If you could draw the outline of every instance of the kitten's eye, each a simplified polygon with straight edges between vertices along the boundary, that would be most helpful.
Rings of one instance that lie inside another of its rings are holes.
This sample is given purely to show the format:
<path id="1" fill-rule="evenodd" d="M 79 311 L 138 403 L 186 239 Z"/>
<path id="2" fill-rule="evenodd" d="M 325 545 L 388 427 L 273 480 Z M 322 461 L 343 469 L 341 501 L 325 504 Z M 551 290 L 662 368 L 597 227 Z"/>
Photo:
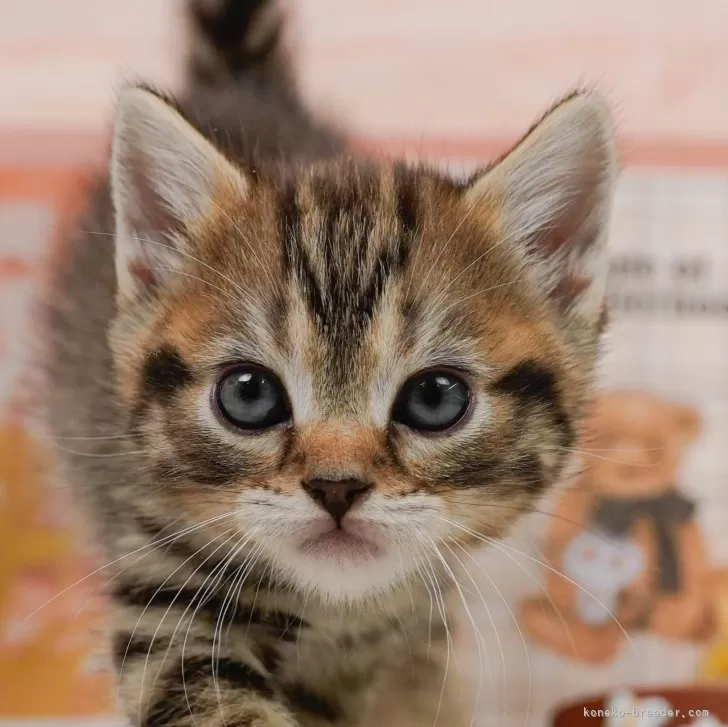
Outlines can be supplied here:
<path id="1" fill-rule="evenodd" d="M 286 395 L 280 382 L 273 373 L 252 365 L 242 365 L 226 373 L 217 385 L 216 396 L 218 409 L 224 417 L 237 427 L 248 430 L 258 430 L 272 427 L 290 419 L 291 415 Z"/>
<path id="2" fill-rule="evenodd" d="M 467 412 L 471 396 L 470 390 L 461 379 L 449 372 L 435 371 L 427 371 L 418 374 L 408 380 L 400 392 L 395 402 L 392 415 L 394 420 L 414 430 L 432 432 L 443 431 L 455 425 Z"/>

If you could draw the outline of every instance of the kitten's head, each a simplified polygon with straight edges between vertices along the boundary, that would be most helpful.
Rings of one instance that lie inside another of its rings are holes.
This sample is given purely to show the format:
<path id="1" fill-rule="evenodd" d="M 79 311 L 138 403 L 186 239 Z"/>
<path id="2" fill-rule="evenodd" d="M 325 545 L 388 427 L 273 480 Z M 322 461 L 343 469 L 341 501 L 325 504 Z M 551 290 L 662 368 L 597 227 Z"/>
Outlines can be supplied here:
<path id="1" fill-rule="evenodd" d="M 144 89 L 130 89 L 122 96 L 116 124 L 112 167 L 119 315 L 111 334 L 120 392 L 156 483 L 150 494 L 194 522 L 210 519 L 210 532 L 236 532 L 233 542 L 263 555 L 283 579 L 332 599 L 357 600 L 427 572 L 438 554 L 462 559 L 461 547 L 498 536 L 561 475 L 587 399 L 603 313 L 606 271 L 605 238 L 616 165 L 610 120 L 600 99 L 592 93 L 574 94 L 552 109 L 506 157 L 463 184 L 420 167 L 346 159 L 286 171 L 238 168 L 163 100 Z"/>

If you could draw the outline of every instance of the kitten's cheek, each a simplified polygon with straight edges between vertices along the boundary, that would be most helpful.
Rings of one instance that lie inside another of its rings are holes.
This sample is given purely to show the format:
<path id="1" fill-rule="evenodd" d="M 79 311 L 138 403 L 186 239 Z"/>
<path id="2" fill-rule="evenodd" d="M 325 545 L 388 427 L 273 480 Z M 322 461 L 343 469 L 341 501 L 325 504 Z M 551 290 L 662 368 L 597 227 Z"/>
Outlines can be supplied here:
<path id="1" fill-rule="evenodd" d="M 447 513 L 446 518 L 450 526 L 453 537 L 463 542 L 475 543 L 484 539 L 502 537 L 524 508 L 517 503 L 486 496 L 477 489 L 454 489 L 450 492 L 442 494 L 443 503 Z"/>

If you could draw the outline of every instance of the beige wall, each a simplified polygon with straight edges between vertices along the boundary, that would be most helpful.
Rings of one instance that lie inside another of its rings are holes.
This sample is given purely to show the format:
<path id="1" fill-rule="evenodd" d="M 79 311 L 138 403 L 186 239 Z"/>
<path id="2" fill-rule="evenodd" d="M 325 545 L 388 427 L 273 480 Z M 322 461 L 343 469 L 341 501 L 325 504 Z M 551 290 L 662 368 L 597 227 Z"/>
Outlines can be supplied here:
<path id="1" fill-rule="evenodd" d="M 581 78 L 599 81 L 616 102 L 624 135 L 633 138 L 728 140 L 728 85 L 723 76 L 728 64 L 728 4 L 723 0 L 621 0 L 583 2 L 579 0 L 451 0 L 447 3 L 416 0 L 293 0 L 301 72 L 308 94 L 364 131 L 379 136 L 479 138 L 508 135 L 528 122 L 541 107 Z M 0 129 L 20 126 L 98 128 L 113 101 L 113 90 L 124 78 L 143 73 L 164 84 L 176 82 L 181 44 L 177 0 L 0 0 Z"/>

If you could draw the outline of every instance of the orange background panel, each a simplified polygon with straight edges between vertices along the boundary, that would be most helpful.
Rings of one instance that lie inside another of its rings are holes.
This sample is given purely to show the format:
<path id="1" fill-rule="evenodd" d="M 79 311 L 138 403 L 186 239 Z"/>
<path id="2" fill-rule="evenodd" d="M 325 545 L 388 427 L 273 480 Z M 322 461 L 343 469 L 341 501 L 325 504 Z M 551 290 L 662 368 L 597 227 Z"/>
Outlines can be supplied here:
<path id="1" fill-rule="evenodd" d="M 49 493 L 39 465 L 42 459 L 40 449 L 19 418 L 0 423 L 0 480 L 2 487 L 0 506 L 1 559 L 0 568 L 0 715 L 27 716 L 103 715 L 111 710 L 110 679 L 105 644 L 105 606 L 99 594 L 99 578 L 85 576 L 93 571 L 92 560 L 80 551 L 64 491 Z"/>
<path id="2" fill-rule="evenodd" d="M 99 577 L 86 577 L 94 568 L 93 561 L 79 542 L 66 488 L 52 489 L 44 473 L 42 443 L 33 437 L 25 417 L 34 402 L 28 400 L 26 387 L 16 386 L 17 393 L 1 406 L 0 419 L 0 717 L 59 717 L 105 715 L 112 711 L 111 684 L 104 632 L 106 618 Z M 43 279 L 48 264 L 53 258 L 58 228 L 77 207 L 83 187 L 81 170 L 69 165 L 23 166 L 17 164 L 0 168 L 0 204 L 30 201 L 51 208 L 54 224 L 40 252 L 0 250 L 0 286 L 7 287 Z M 0 370 L 7 364 L 5 351 L 0 348 Z"/>

